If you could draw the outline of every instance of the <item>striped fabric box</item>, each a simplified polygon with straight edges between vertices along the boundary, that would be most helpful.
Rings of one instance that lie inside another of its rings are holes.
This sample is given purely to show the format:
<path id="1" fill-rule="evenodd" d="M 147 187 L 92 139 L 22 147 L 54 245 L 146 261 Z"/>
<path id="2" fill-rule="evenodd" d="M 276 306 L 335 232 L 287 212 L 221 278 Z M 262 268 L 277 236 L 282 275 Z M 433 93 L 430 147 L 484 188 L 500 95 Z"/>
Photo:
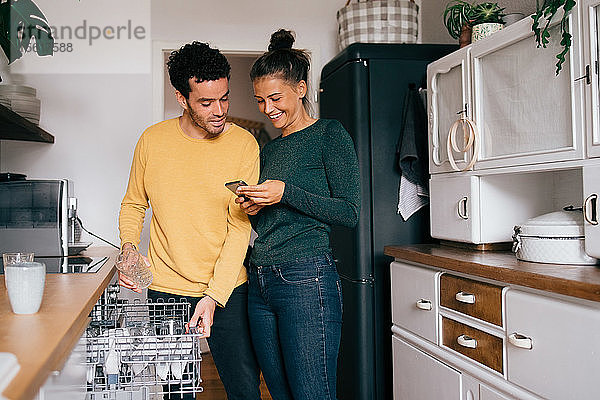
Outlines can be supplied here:
<path id="1" fill-rule="evenodd" d="M 348 4 L 337 12 L 339 42 L 340 50 L 355 42 L 370 43 L 416 43 L 418 35 L 418 5 L 410 0 L 376 0 Z"/>

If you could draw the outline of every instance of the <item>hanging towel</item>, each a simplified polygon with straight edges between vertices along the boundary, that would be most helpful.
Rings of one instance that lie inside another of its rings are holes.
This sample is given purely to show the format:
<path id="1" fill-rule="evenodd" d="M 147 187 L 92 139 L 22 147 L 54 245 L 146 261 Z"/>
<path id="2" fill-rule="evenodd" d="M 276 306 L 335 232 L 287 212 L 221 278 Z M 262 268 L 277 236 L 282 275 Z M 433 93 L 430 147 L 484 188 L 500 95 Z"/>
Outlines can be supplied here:
<path id="1" fill-rule="evenodd" d="M 402 116 L 400 133 L 396 149 L 396 153 L 401 174 L 399 185 L 399 191 L 398 212 L 405 221 L 417 211 L 429 203 L 428 180 L 428 172 L 426 163 L 427 157 L 427 121 L 426 110 L 416 85 L 411 84 L 405 97 Z"/>

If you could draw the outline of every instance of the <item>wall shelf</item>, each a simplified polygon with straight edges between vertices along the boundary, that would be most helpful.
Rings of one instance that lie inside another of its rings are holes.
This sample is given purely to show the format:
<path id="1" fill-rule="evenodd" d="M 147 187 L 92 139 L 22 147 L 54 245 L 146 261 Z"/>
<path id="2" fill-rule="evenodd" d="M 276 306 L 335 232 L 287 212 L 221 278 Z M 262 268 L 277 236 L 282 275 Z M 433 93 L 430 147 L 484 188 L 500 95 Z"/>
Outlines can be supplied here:
<path id="1" fill-rule="evenodd" d="M 44 130 L 37 125 L 33 123 L 6 107 L 0 104 L 0 140 L 13 140 L 28 141 L 48 143 L 54 143 L 54 136 Z"/>

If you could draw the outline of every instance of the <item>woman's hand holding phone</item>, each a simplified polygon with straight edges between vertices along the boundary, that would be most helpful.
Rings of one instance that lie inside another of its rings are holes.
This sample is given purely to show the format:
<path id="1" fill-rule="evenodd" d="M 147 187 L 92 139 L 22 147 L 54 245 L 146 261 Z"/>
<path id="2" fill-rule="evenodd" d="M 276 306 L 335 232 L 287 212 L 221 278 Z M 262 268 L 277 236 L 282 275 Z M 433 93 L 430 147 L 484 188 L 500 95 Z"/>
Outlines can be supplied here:
<path id="1" fill-rule="evenodd" d="M 247 197 L 257 205 L 263 206 L 275 204 L 280 202 L 285 190 L 285 182 L 278 180 L 265 180 L 262 184 L 256 185 L 247 185 L 238 187 L 236 191 L 237 195 L 244 195 Z"/>

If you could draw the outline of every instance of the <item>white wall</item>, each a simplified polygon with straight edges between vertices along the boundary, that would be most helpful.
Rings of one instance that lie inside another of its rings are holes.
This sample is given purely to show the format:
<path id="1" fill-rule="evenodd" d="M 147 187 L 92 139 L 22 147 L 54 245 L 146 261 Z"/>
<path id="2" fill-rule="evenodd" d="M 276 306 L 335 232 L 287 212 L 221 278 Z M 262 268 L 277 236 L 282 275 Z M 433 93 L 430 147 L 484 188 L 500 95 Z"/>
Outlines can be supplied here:
<path id="1" fill-rule="evenodd" d="M 86 228 L 114 242 L 118 241 L 117 218 L 120 205 L 126 186 L 134 146 L 143 129 L 152 123 L 152 74 L 76 74 L 31 74 L 24 76 L 25 84 L 35 87 L 42 102 L 41 126 L 55 136 L 55 144 L 2 141 L 0 148 L 0 171 L 22 172 L 33 178 L 68 178 L 73 180 L 76 194 L 79 199 L 79 214 Z M 292 1 L 271 0 L 218 2 L 203 0 L 152 0 L 151 5 L 151 38 L 156 41 L 183 42 L 194 40 L 206 41 L 224 50 L 265 51 L 271 33 L 282 26 L 297 32 L 299 46 L 310 49 L 317 57 L 313 61 L 313 69 L 318 72 L 324 63 L 337 54 L 335 11 L 345 2 L 316 0 Z M 84 234 L 81 240 L 98 241 Z"/>
<path id="2" fill-rule="evenodd" d="M 0 171 L 24 173 L 31 177 L 68 178 L 73 180 L 76 194 L 79 199 L 79 215 L 88 229 L 114 242 L 118 242 L 117 219 L 119 207 L 125 190 L 134 146 L 142 130 L 153 122 L 152 111 L 152 74 L 104 74 L 70 73 L 66 74 L 29 74 L 24 77 L 25 83 L 35 87 L 42 102 L 41 126 L 56 137 L 55 145 L 2 140 L 0 148 Z M 271 33 L 282 26 L 297 32 L 297 45 L 313 52 L 313 68 L 316 77 L 323 65 L 337 53 L 337 36 L 336 11 L 345 4 L 345 0 L 311 0 L 297 1 L 285 0 L 231 1 L 185 0 L 151 0 L 151 40 L 180 43 L 195 40 L 206 41 L 225 51 L 265 51 Z M 446 0 L 425 0 L 423 4 L 423 43 L 447 43 L 452 41 L 445 31 L 441 17 Z M 529 4 L 534 1 L 504 0 L 512 5 Z M 83 240 L 97 241 L 84 234 Z"/>
<path id="3" fill-rule="evenodd" d="M 126 187 L 132 152 L 140 132 L 147 126 L 151 116 L 151 89 L 148 75 L 34 74 L 26 77 L 26 83 L 36 88 L 42 104 L 41 126 L 55 136 L 55 143 L 51 144 L 10 141 L 2 141 L 0 170 L 24 173 L 31 178 L 66 178 L 73 181 L 75 194 L 79 201 L 79 216 L 87 229 L 113 242 L 118 244 L 117 225 L 118 210 Z M 84 233 L 82 241 L 95 241 Z"/>

